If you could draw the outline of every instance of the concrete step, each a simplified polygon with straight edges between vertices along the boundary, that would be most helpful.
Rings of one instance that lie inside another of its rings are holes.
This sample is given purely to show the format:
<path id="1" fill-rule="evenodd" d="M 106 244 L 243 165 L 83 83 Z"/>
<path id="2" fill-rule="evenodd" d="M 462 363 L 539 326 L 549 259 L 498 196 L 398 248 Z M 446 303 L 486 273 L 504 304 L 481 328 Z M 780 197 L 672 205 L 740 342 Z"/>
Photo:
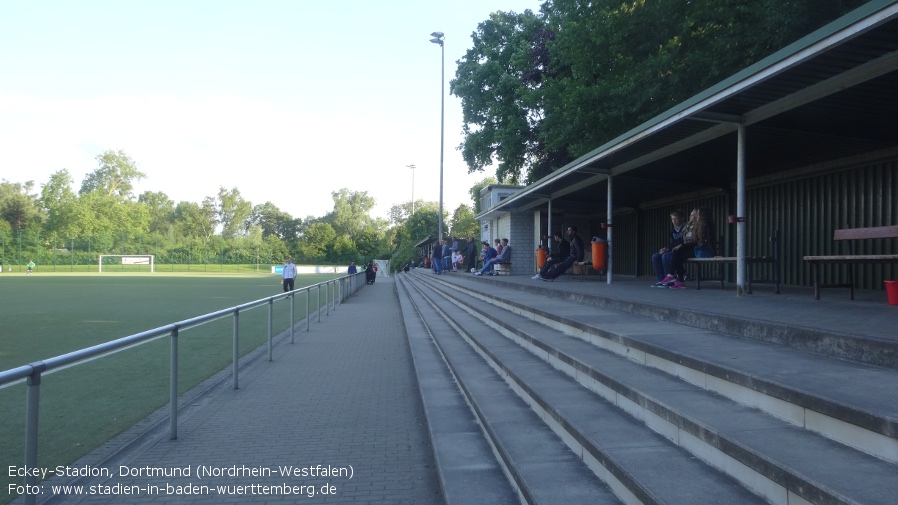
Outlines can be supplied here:
<path id="1" fill-rule="evenodd" d="M 425 328 L 409 330 L 410 340 L 415 332 L 423 332 L 432 338 L 432 346 L 440 352 L 456 380 L 453 384 L 461 391 L 470 406 L 466 415 L 477 417 L 482 437 L 492 448 L 494 456 L 484 461 L 469 457 L 459 462 L 468 465 L 500 463 L 522 503 L 616 504 L 620 502 L 610 490 L 595 478 L 579 458 L 571 452 L 486 363 L 479 359 L 472 349 L 460 338 L 455 328 L 441 317 L 438 311 L 424 299 L 417 290 L 411 288 L 405 298 L 418 314 L 418 322 Z M 451 440 L 437 440 L 443 437 L 437 426 L 445 422 L 440 416 L 460 417 L 465 414 L 449 411 L 429 410 L 427 414 L 435 447 L 451 444 Z M 463 486 L 469 482 L 461 475 L 446 475 L 440 479 L 455 481 L 454 485 Z M 458 500 L 451 503 L 493 503 L 485 497 L 471 501 Z M 443 403 L 443 398 L 433 396 L 431 404 Z M 399 280 L 400 289 L 408 289 L 407 283 Z"/>
<path id="2" fill-rule="evenodd" d="M 619 348 L 617 354 L 588 343 L 596 338 L 587 330 L 588 339 L 559 332 L 556 321 L 550 327 L 534 320 L 531 310 L 554 312 L 567 318 L 590 317 L 602 323 L 621 326 L 621 321 L 610 314 L 595 314 L 595 308 L 567 302 L 557 304 L 538 298 L 541 309 L 527 308 L 520 303 L 506 305 L 509 310 L 492 305 L 508 293 L 481 295 L 468 286 L 462 290 L 452 289 L 454 303 L 464 308 L 469 316 L 453 315 L 456 320 L 475 316 L 492 327 L 474 336 L 479 345 L 505 347 L 500 343 L 486 343 L 491 339 L 511 339 L 585 386 L 629 413 L 633 417 L 715 467 L 723 470 L 772 503 L 794 503 L 803 500 L 814 503 L 889 503 L 898 489 L 895 464 L 868 455 L 709 391 L 707 378 L 700 387 L 680 380 L 676 375 L 694 378 L 695 370 L 674 375 L 644 365 L 654 365 L 652 355 L 643 355 Z M 503 349 L 495 352 L 495 359 L 509 376 L 514 376 L 520 390 L 535 391 L 546 381 L 538 377 L 528 377 L 536 367 Z M 713 354 L 731 357 L 735 352 L 728 347 L 735 339 L 719 336 L 714 341 L 705 336 L 700 347 L 714 350 Z M 548 410 L 547 418 L 563 416 L 552 403 L 572 393 L 546 392 L 535 402 Z M 661 338 L 678 340 L 669 325 L 651 321 L 668 332 Z M 425 279 L 443 293 L 452 284 Z M 767 354 L 752 366 L 776 360 L 776 353 Z M 833 365 L 814 355 L 817 367 L 824 370 Z M 658 329 L 642 326 L 639 336 L 648 336 Z M 583 320 L 568 334 L 583 334 Z"/>
<path id="3" fill-rule="evenodd" d="M 510 484 L 482 433 L 481 429 L 458 388 L 453 375 L 433 342 L 431 335 L 411 301 L 402 283 L 397 283 L 400 306 L 418 379 L 419 391 L 428 421 L 431 441 L 445 505 L 463 505 L 472 503 L 511 504 L 519 503 L 517 492 Z"/>
<path id="4" fill-rule="evenodd" d="M 533 296 L 530 292 L 508 289 L 497 290 L 490 282 L 471 282 L 467 278 L 439 279 L 443 286 L 480 299 L 481 303 L 503 308 L 548 326 L 553 331 L 575 336 L 602 348 L 663 371 L 744 404 L 755 407 L 795 425 L 815 432 L 893 463 L 898 463 L 898 370 L 823 356 L 815 353 L 710 331 L 697 331 L 695 327 L 676 324 L 552 297 Z"/>
<path id="5" fill-rule="evenodd" d="M 672 304 L 668 290 L 648 289 L 649 281 L 640 282 L 636 288 L 631 280 L 610 286 L 599 282 L 558 281 L 550 283 L 531 280 L 527 277 L 480 277 L 475 280 L 491 286 L 491 291 L 517 291 L 554 299 L 573 301 L 658 320 L 809 351 L 828 356 L 898 370 L 898 339 L 894 338 L 891 321 L 894 317 L 891 308 L 877 304 L 842 301 L 815 302 L 811 293 L 799 293 L 792 296 L 763 294 L 752 295 L 748 300 L 739 300 L 729 292 L 716 289 L 691 290 L 689 304 Z M 456 274 L 443 277 L 445 281 L 478 284 L 471 276 Z M 714 300 L 706 305 L 701 301 L 710 296 Z M 846 327 L 844 320 L 852 321 L 852 325 Z M 789 287 L 790 292 L 800 288 Z"/>
<path id="6" fill-rule="evenodd" d="M 428 287 L 422 286 L 414 300 L 429 300 L 434 312 L 424 316 L 462 388 L 470 391 L 471 402 L 491 437 L 499 447 L 521 447 L 524 451 L 511 449 L 503 451 L 510 467 L 533 466 L 540 472 L 561 470 L 558 458 L 545 450 L 565 442 L 570 448 L 565 453 L 585 469 L 590 468 L 594 474 L 589 477 L 580 474 L 573 482 L 565 480 L 572 470 L 564 470 L 559 474 L 530 482 L 527 503 L 577 503 L 576 497 L 562 497 L 559 493 L 601 478 L 625 503 L 764 503 L 760 499 L 726 476 L 708 467 L 637 420 L 625 414 L 511 341 L 496 334 L 486 325 L 453 305 L 444 302 Z M 505 365 L 520 360 L 525 362 L 512 370 Z M 525 449 L 535 444 L 542 448 L 537 454 Z M 446 327 L 441 331 L 433 331 L 435 321 Z M 479 339 L 491 340 L 491 345 L 484 348 Z M 496 360 L 494 352 L 503 355 L 506 361 Z M 485 383 L 493 385 L 490 391 L 483 391 Z M 515 374 L 523 372 L 529 378 L 523 379 Z M 518 406 L 513 411 L 508 408 L 510 402 Z M 503 379 L 507 382 L 501 387 L 495 384 Z M 601 503 L 594 498 L 583 503 Z M 516 358 L 507 357 L 507 353 L 517 354 Z"/>

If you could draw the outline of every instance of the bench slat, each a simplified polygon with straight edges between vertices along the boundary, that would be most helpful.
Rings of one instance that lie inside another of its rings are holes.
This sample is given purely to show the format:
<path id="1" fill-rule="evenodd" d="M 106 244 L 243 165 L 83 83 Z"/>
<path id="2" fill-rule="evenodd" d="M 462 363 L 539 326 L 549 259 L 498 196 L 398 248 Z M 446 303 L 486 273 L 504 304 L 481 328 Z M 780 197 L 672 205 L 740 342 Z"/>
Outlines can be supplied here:
<path id="1" fill-rule="evenodd" d="M 833 255 L 831 256 L 804 256 L 803 261 L 811 262 L 851 263 L 878 262 L 893 262 L 898 261 L 898 255 Z"/>
<path id="2" fill-rule="evenodd" d="M 834 231 L 834 240 L 874 239 L 879 238 L 898 238 L 898 225 L 886 226 L 862 228 L 841 229 Z"/>

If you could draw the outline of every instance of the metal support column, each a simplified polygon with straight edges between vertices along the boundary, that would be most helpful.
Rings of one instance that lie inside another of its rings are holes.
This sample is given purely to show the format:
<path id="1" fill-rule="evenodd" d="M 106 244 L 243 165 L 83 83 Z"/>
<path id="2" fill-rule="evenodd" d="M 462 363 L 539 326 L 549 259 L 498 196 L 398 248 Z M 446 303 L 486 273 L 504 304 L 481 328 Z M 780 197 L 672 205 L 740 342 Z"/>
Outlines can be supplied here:
<path id="1" fill-rule="evenodd" d="M 607 181 L 607 238 L 607 247 L 606 280 L 606 284 L 612 284 L 612 271 L 613 247 L 612 234 L 613 236 L 612 217 L 612 211 L 613 207 L 612 202 L 612 178 L 609 174 Z M 597 259 L 593 258 L 594 262 Z"/>
<path id="2" fill-rule="evenodd" d="M 171 332 L 170 381 L 170 440 L 177 440 L 178 408 L 178 344 L 179 328 L 175 327 Z"/>
<path id="3" fill-rule="evenodd" d="M 736 229 L 736 253 L 737 263 L 736 272 L 737 296 L 742 296 L 745 294 L 746 276 L 746 230 L 745 213 L 746 209 L 745 200 L 745 183 L 746 175 L 745 158 L 746 128 L 744 124 L 739 124 L 737 130 L 737 168 Z"/>

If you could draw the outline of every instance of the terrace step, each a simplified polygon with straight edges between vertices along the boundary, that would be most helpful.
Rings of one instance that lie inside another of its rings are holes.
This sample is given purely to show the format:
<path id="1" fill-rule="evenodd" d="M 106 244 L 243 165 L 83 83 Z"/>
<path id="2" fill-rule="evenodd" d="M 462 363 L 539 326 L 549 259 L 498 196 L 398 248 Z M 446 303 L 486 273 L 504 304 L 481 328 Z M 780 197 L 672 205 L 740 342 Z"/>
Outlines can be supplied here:
<path id="1" fill-rule="evenodd" d="M 897 491 L 893 402 L 869 401 L 870 392 L 894 396 L 896 379 L 894 371 L 827 358 L 803 352 L 610 311 L 583 304 L 507 290 L 498 291 L 487 283 L 415 275 L 407 278 L 416 285 L 429 285 L 418 295 L 433 298 L 482 353 L 490 358 L 520 393 L 543 412 L 542 417 L 562 426 L 554 429 L 587 460 L 604 461 L 607 441 L 588 439 L 599 429 L 582 428 L 581 412 L 593 409 L 592 418 L 603 418 L 602 431 L 625 430 L 624 441 L 647 440 L 645 434 L 633 439 L 630 422 L 664 435 L 673 450 L 687 449 L 708 464 L 702 471 L 716 476 L 721 469 L 768 502 L 783 503 L 805 500 L 815 503 L 883 503 Z M 804 428 L 808 426 L 835 439 L 844 438 L 862 447 L 885 443 L 878 458 L 836 442 Z M 652 501 L 653 493 L 621 491 L 620 484 L 610 483 L 620 497 Z M 587 388 L 630 414 L 626 416 L 584 389 Z M 659 494 L 667 499 L 678 494 L 673 487 Z M 565 372 L 568 384 L 548 372 L 561 373 L 551 367 Z M 856 426 L 855 421 L 876 426 Z M 771 415 L 751 406 L 764 407 Z M 649 486 L 636 478 L 637 486 Z M 826 391 L 842 381 L 835 391 Z"/>
<path id="2" fill-rule="evenodd" d="M 426 286 L 413 286 L 409 297 L 415 300 L 422 318 L 426 322 L 491 442 L 496 448 L 513 481 L 519 486 L 523 503 L 619 503 L 619 499 L 627 503 L 764 503 L 724 474 L 707 469 L 701 462 L 634 419 L 622 413 L 547 364 L 506 339 L 494 334 L 488 327 L 454 306 L 436 305 L 440 297 Z M 525 361 L 518 368 L 528 376 L 528 380 L 509 380 L 510 370 L 496 361 L 483 359 L 484 347 L 470 344 L 486 338 L 495 349 L 516 354 Z M 563 397 L 561 408 L 557 408 L 546 398 Z M 547 401 L 548 409 L 533 408 Z M 398 283 L 406 287 L 409 282 L 404 279 Z M 522 385 L 531 394 L 522 394 Z"/>
<path id="3" fill-rule="evenodd" d="M 438 279 L 445 287 L 464 294 L 464 299 L 474 296 L 491 306 L 502 307 L 550 327 L 554 331 L 576 336 L 600 347 L 666 372 L 744 404 L 755 407 L 798 426 L 811 430 L 894 463 L 898 463 L 898 402 L 894 401 L 898 385 L 898 370 L 833 358 L 806 351 L 710 331 L 697 331 L 692 327 L 601 308 L 587 303 L 575 303 L 550 296 L 534 296 L 527 291 L 508 289 L 498 290 L 488 282 L 470 282 L 468 278 Z M 692 315 L 700 319 L 701 311 Z"/>

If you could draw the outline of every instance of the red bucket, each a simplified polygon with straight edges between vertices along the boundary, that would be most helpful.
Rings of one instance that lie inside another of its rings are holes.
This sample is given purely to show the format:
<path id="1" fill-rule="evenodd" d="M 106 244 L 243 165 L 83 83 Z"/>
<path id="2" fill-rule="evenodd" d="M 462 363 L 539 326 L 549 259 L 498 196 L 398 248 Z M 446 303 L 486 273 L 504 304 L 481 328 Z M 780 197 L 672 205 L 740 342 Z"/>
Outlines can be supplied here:
<path id="1" fill-rule="evenodd" d="M 886 280 L 884 282 L 887 294 L 888 299 L 888 303 L 891 305 L 898 306 L 898 280 Z"/>

